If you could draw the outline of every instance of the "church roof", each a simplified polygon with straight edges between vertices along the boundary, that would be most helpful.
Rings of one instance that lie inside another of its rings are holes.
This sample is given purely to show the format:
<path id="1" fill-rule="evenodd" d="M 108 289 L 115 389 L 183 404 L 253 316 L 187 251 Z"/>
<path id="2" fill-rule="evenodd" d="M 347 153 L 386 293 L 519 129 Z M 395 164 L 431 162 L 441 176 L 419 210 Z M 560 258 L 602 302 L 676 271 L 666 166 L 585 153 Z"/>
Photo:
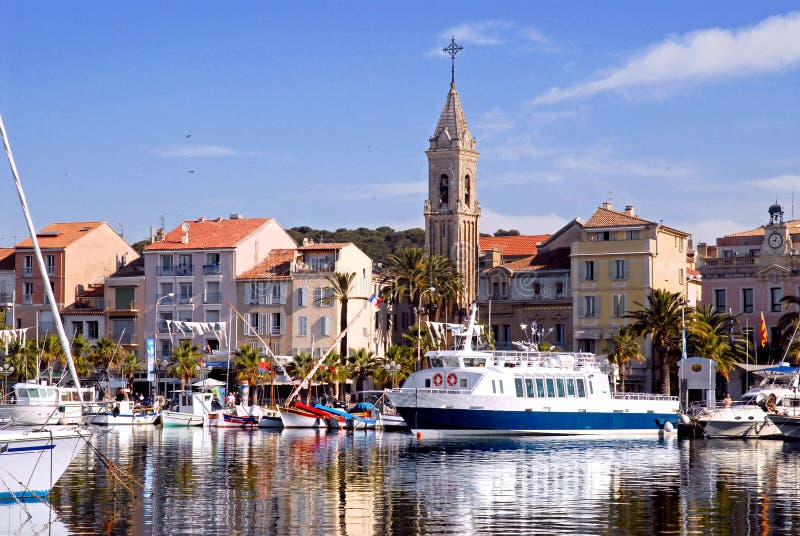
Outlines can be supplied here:
<path id="1" fill-rule="evenodd" d="M 479 238 L 479 248 L 481 252 L 491 249 L 495 249 L 500 250 L 503 255 L 507 257 L 530 255 L 535 255 L 538 250 L 538 245 L 547 240 L 551 235 L 543 234 L 545 235 L 522 235 L 516 236 L 482 237 Z"/>
<path id="2" fill-rule="evenodd" d="M 475 150 L 475 141 L 471 134 L 454 82 L 452 82 L 433 135 L 430 139 L 430 149 L 460 149 Z"/>

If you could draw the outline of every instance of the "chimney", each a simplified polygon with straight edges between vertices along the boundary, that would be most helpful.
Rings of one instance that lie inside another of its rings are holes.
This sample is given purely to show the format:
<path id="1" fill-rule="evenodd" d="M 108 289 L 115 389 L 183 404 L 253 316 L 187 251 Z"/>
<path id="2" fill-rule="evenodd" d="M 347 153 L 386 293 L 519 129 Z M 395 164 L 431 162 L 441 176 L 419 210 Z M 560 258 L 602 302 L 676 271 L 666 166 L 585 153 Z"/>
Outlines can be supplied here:
<path id="1" fill-rule="evenodd" d="M 604 202 L 601 206 L 601 208 L 608 210 L 613 210 L 613 206 L 611 202 Z"/>
<path id="2" fill-rule="evenodd" d="M 205 217 L 204 216 L 200 216 L 197 220 L 197 222 L 203 222 L 205 221 Z"/>
<path id="3" fill-rule="evenodd" d="M 307 246 L 309 243 L 309 241 L 307 237 L 304 237 L 302 241 L 302 245 L 305 246 Z"/>
<path id="4" fill-rule="evenodd" d="M 242 219 L 243 217 L 241 213 L 231 213 L 230 215 L 230 219 L 233 220 Z"/>
<path id="5" fill-rule="evenodd" d="M 635 216 L 634 207 L 634 205 L 626 205 L 625 210 L 625 214 L 629 215 L 630 216 Z"/>

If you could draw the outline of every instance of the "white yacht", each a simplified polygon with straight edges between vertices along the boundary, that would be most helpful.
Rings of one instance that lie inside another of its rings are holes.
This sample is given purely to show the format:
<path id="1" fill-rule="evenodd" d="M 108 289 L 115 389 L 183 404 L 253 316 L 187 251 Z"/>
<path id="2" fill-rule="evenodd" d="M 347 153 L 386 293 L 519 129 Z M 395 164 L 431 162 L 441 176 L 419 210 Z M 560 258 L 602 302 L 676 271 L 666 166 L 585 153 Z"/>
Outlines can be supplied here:
<path id="1" fill-rule="evenodd" d="M 25 383 L 18 383 L 13 386 L 12 402 L 0 404 L 0 417 L 14 424 L 29 425 L 46 425 L 81 424 L 83 416 L 81 401 L 81 395 L 85 405 L 92 406 L 96 401 L 96 390 L 92 387 L 81 387 L 80 394 L 77 388 L 49 385 L 45 382 L 30 381 Z"/>
<path id="2" fill-rule="evenodd" d="M 475 305 L 468 325 L 453 331 L 455 347 L 449 350 L 432 351 L 425 354 L 432 367 L 414 372 L 400 388 L 386 393 L 390 401 L 416 436 L 503 435 L 611 435 L 653 433 L 677 429 L 679 403 L 677 397 L 637 393 L 611 393 L 607 371 L 603 370 L 593 354 L 527 351 L 480 351 L 472 349 L 472 341 L 478 332 L 475 325 Z"/>
<path id="3" fill-rule="evenodd" d="M 705 436 L 711 438 L 778 438 L 782 435 L 780 429 L 768 418 L 770 414 L 777 415 L 788 411 L 796 405 L 798 381 L 800 374 L 800 368 L 788 366 L 785 362 L 780 365 L 750 372 L 762 378 L 758 384 L 750 388 L 740 399 L 735 401 L 729 407 L 721 406 L 701 410 L 695 417 L 697 421 L 704 429 Z"/>

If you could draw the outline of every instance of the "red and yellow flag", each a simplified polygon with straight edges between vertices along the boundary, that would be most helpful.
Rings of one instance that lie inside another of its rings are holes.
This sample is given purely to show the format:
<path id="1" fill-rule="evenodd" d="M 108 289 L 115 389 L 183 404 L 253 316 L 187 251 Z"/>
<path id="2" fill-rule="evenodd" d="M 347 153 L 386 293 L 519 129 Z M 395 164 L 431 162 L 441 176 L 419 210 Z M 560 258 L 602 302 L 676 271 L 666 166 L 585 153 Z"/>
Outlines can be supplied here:
<path id="1" fill-rule="evenodd" d="M 767 331 L 764 316 L 762 310 L 760 318 L 760 337 L 761 347 L 766 346 L 768 342 Z"/>

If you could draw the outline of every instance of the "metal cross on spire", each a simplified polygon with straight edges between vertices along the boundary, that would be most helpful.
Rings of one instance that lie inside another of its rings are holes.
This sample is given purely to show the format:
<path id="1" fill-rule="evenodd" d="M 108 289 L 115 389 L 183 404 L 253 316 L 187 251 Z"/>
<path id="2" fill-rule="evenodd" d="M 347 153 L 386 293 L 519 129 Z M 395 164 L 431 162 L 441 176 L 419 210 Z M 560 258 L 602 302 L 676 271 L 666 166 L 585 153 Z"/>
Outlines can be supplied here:
<path id="1" fill-rule="evenodd" d="M 454 63 L 455 57 L 457 53 L 463 50 L 463 47 L 457 44 L 453 35 L 451 37 L 451 41 L 448 47 L 444 48 L 443 51 L 448 54 L 451 58 L 451 84 L 454 83 Z"/>

